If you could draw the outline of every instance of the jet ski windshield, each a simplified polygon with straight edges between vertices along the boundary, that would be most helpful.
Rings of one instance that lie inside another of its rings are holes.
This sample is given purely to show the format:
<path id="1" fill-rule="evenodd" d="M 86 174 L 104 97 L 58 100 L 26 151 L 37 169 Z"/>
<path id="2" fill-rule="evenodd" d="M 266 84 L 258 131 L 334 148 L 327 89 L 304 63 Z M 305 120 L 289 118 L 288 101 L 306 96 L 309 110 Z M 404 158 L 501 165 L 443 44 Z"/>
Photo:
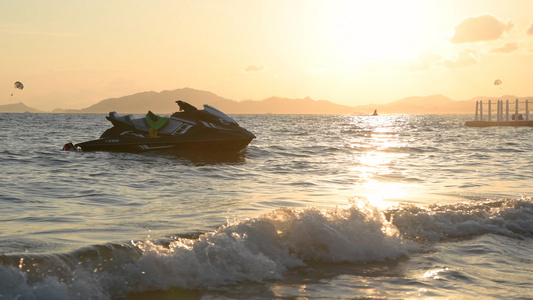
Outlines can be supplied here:
<path id="1" fill-rule="evenodd" d="M 213 115 L 216 116 L 222 120 L 227 122 L 231 124 L 238 124 L 235 120 L 219 110 L 211 106 L 206 104 L 205 106 L 204 104 L 204 110 Z"/>

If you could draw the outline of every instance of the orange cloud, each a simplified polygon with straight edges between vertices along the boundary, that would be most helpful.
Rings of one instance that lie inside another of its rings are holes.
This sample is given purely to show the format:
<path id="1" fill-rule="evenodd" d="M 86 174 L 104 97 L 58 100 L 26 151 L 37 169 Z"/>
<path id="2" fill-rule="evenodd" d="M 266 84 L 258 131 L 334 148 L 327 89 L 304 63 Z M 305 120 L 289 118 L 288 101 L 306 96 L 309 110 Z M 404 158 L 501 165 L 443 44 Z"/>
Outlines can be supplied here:
<path id="1" fill-rule="evenodd" d="M 432 68 L 432 67 L 440 64 L 443 58 L 442 56 L 431 51 L 427 51 L 419 56 L 416 60 L 413 61 L 408 63 L 408 67 L 407 70 L 412 71 L 426 71 Z"/>
<path id="2" fill-rule="evenodd" d="M 264 70 L 264 66 L 260 65 L 261 66 L 252 65 L 250 65 L 245 68 L 245 72 L 259 72 Z"/>
<path id="3" fill-rule="evenodd" d="M 491 50 L 491 53 L 509 53 L 517 50 L 518 48 L 517 43 L 508 43 L 503 46 L 498 48 L 495 48 Z"/>
<path id="4" fill-rule="evenodd" d="M 526 33 L 529 35 L 533 35 L 533 22 L 530 27 L 528 29 Z"/>
<path id="5" fill-rule="evenodd" d="M 458 25 L 456 26 L 454 36 L 449 40 L 453 43 L 463 43 L 495 40 L 501 37 L 505 31 L 509 30 L 515 25 L 510 21 L 505 23 L 490 15 L 483 15 L 481 16 L 468 18 L 464 20 Z"/>
<path id="6" fill-rule="evenodd" d="M 442 62 L 442 65 L 447 67 L 450 68 L 460 68 L 469 66 L 477 64 L 477 57 L 478 53 L 476 51 L 470 50 L 467 50 L 460 52 L 457 58 L 453 60 L 448 59 Z"/>

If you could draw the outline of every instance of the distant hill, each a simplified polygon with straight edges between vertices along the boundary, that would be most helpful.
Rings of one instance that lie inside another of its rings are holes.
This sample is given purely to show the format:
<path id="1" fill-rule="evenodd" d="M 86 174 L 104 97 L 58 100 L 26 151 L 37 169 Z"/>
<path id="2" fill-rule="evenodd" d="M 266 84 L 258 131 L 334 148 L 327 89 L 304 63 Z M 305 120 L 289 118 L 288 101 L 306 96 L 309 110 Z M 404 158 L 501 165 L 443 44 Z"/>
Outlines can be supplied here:
<path id="1" fill-rule="evenodd" d="M 308 97 L 303 99 L 292 99 L 286 98 L 273 97 L 258 101 L 248 100 L 240 102 L 234 113 L 241 113 L 262 114 L 266 113 L 279 114 L 347 114 L 353 110 L 353 107 L 336 104 L 326 100 L 314 100 Z"/>
<path id="2" fill-rule="evenodd" d="M 0 105 L 0 112 L 9 113 L 28 113 L 26 112 L 35 113 L 43 113 L 43 111 L 37 110 L 37 109 L 26 106 L 24 103 L 21 102 L 17 103 L 4 105 Z"/>
<path id="3" fill-rule="evenodd" d="M 112 98 L 101 101 L 89 107 L 79 110 L 61 110 L 57 109 L 53 112 L 78 113 L 107 113 L 111 111 L 116 111 L 121 114 L 130 113 L 134 114 L 145 113 L 149 110 L 155 113 L 166 114 L 177 111 L 178 107 L 175 101 L 179 100 L 183 100 L 202 109 L 203 104 L 209 104 L 219 109 L 224 111 L 224 107 L 233 108 L 238 102 L 218 96 L 214 93 L 188 88 L 184 88 L 171 91 L 163 91 L 158 93 L 153 91 L 147 92 L 143 92 L 118 98 Z"/>
<path id="4" fill-rule="evenodd" d="M 391 103 L 378 105 L 368 105 L 356 106 L 355 109 L 361 111 L 372 111 L 373 109 L 377 109 L 379 114 L 405 113 L 412 114 L 421 114 L 436 113 L 440 114 L 469 113 L 473 113 L 475 106 L 475 101 L 470 100 L 460 101 L 455 101 L 442 95 L 434 95 L 423 97 L 417 96 L 404 98 Z"/>
<path id="5" fill-rule="evenodd" d="M 511 95 L 506 95 L 499 97 L 491 97 L 481 96 L 466 100 L 456 101 L 442 95 L 434 95 L 430 96 L 422 97 L 417 96 L 404 98 L 391 103 L 378 105 L 372 104 L 367 105 L 355 106 L 354 111 L 361 111 L 370 112 L 377 108 L 378 114 L 394 114 L 398 113 L 403 114 L 474 114 L 475 112 L 476 101 L 482 101 L 486 103 L 488 100 L 492 100 L 494 104 L 498 100 L 506 100 L 513 101 L 516 99 L 523 101 L 527 99 L 533 102 L 533 97 L 518 97 Z"/>
<path id="6" fill-rule="evenodd" d="M 533 104 L 533 97 L 518 97 L 511 95 L 506 95 L 499 97 L 489 97 L 481 96 L 466 100 L 456 101 L 442 95 L 420 96 L 408 97 L 386 104 L 371 104 L 355 106 L 349 106 L 336 104 L 326 100 L 314 100 L 308 97 L 303 99 L 293 99 L 278 97 L 273 97 L 262 100 L 251 100 L 237 101 L 221 97 L 211 92 L 187 88 L 183 88 L 170 91 L 154 92 L 155 91 L 143 92 L 117 98 L 106 99 L 86 108 L 78 110 L 54 109 L 53 113 L 102 113 L 106 114 L 111 111 L 115 111 L 121 114 L 140 114 L 145 113 L 149 110 L 158 114 L 168 114 L 179 110 L 175 100 L 183 100 L 201 109 L 204 104 L 208 104 L 230 114 L 349 114 L 368 115 L 376 109 L 379 114 L 475 114 L 475 102 L 481 100 L 485 102 L 490 99 L 494 101 L 500 99 L 513 101 L 517 98 L 521 101 L 528 99 L 532 100 L 531 108 Z M 0 105 L 0 112 L 15 112 L 19 113 L 28 112 L 44 112 L 19 103 L 14 104 Z"/>
<path id="7" fill-rule="evenodd" d="M 107 113 L 111 111 L 116 111 L 120 114 L 130 113 L 135 114 L 145 113 L 149 110 L 155 113 L 166 114 L 177 111 L 178 107 L 175 101 L 180 100 L 185 101 L 201 109 L 205 103 L 213 106 L 220 110 L 230 114 L 262 114 L 266 113 L 285 114 L 311 114 L 315 113 L 328 114 L 349 114 L 353 109 L 353 107 L 337 104 L 324 100 L 316 101 L 310 98 L 300 99 L 296 99 L 280 98 L 274 97 L 259 101 L 248 100 L 239 102 L 221 97 L 213 93 L 189 88 L 184 88 L 171 91 L 153 92 L 144 92 L 118 98 L 113 98 L 104 100 L 87 108 L 79 110 L 63 110 L 57 109 L 53 112 L 76 113 Z"/>

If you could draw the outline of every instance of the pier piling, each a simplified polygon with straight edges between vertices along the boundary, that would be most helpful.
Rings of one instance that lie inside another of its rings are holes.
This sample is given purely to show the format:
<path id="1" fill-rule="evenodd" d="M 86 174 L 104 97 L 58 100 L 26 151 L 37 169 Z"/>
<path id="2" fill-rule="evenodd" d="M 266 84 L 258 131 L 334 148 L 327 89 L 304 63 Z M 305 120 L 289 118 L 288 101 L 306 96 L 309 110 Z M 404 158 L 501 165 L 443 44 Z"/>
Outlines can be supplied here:
<path id="1" fill-rule="evenodd" d="M 493 120 L 492 111 L 493 107 L 491 99 L 487 101 L 486 110 L 486 121 L 483 116 L 485 112 L 484 108 L 483 101 L 476 101 L 474 121 L 466 121 L 465 126 L 472 127 L 510 126 L 529 126 L 533 127 L 533 120 L 529 120 L 529 101 L 527 100 L 521 102 L 519 99 L 516 99 L 514 105 L 514 109 L 511 108 L 511 102 L 507 99 L 505 102 L 505 118 L 504 115 L 504 100 L 497 100 L 495 103 L 496 107 L 495 111 L 496 115 L 495 121 Z M 514 114 L 511 114 L 511 110 L 513 110 Z"/>

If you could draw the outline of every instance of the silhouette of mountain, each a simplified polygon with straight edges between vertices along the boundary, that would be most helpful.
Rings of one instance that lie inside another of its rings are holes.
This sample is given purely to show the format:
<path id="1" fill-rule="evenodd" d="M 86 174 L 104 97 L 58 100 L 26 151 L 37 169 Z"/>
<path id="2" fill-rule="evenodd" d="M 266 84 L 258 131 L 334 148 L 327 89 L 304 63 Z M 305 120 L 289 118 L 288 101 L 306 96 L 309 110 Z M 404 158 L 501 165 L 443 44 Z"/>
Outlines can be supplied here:
<path id="1" fill-rule="evenodd" d="M 43 113 L 43 111 L 37 110 L 37 109 L 26 106 L 22 101 L 18 103 L 4 105 L 0 105 L 0 112 L 11 113 L 24 113 L 28 112 L 35 113 Z"/>
<path id="2" fill-rule="evenodd" d="M 336 104 L 326 100 L 314 100 L 308 97 L 301 99 L 293 99 L 276 97 L 272 97 L 259 101 L 248 100 L 238 103 L 240 104 L 235 113 L 241 113 L 262 114 L 266 113 L 279 114 L 344 114 L 351 112 L 354 108 L 349 106 Z"/>
<path id="3" fill-rule="evenodd" d="M 437 113 L 441 114 L 462 113 L 472 113 L 475 107 L 475 101 L 470 100 L 460 101 L 455 101 L 442 95 L 434 95 L 425 97 L 417 96 L 404 98 L 391 103 L 378 105 L 368 105 L 356 106 L 355 108 L 360 111 L 371 111 L 376 108 L 380 114 L 404 113 L 413 114 L 420 114 Z M 472 105 L 474 102 L 474 108 Z"/>
<path id="4" fill-rule="evenodd" d="M 107 113 L 111 111 L 116 111 L 120 114 L 130 113 L 135 114 L 145 113 L 149 110 L 155 113 L 166 114 L 179 110 L 175 101 L 180 100 L 186 101 L 200 109 L 204 104 L 208 104 L 230 114 L 262 114 L 266 113 L 285 114 L 311 114 L 315 113 L 328 114 L 337 114 L 350 113 L 353 109 L 353 107 L 333 103 L 329 101 L 323 100 L 316 101 L 310 98 L 300 99 L 293 99 L 273 97 L 259 101 L 248 100 L 239 102 L 221 97 L 213 93 L 189 88 L 184 88 L 171 91 L 153 92 L 144 92 L 118 98 L 113 98 L 104 100 L 87 108 L 79 110 L 63 110 L 57 109 L 53 112 L 78 113 Z"/>
<path id="5" fill-rule="evenodd" d="M 221 97 L 211 92 L 187 88 L 183 88 L 170 91 L 155 92 L 151 91 L 115 98 L 106 99 L 84 109 L 77 110 L 54 109 L 54 113 L 107 113 L 114 110 L 120 114 L 140 114 L 145 113 L 149 110 L 158 114 L 169 114 L 178 110 L 176 100 L 183 100 L 201 109 L 204 104 L 209 104 L 229 114 L 264 114 L 268 113 L 277 114 L 353 114 L 366 115 L 371 114 L 376 108 L 380 115 L 400 113 L 411 114 L 473 114 L 475 110 L 475 102 L 481 100 L 485 102 L 490 99 L 494 102 L 499 99 L 514 101 L 516 99 L 522 101 L 526 99 L 532 99 L 532 97 L 518 97 L 511 95 L 506 95 L 499 97 L 489 97 L 481 96 L 466 100 L 456 101 L 442 95 L 420 96 L 408 97 L 386 104 L 371 104 L 355 106 L 351 106 L 336 104 L 326 100 L 314 100 L 308 97 L 303 99 L 293 99 L 278 97 L 272 97 L 261 100 L 251 100 L 237 101 Z M 22 102 L 17 104 L 0 105 L 0 112 L 44 112 L 24 105 Z"/>
<path id="6" fill-rule="evenodd" d="M 53 112 L 78 113 L 107 113 L 111 111 L 116 111 L 122 114 L 129 113 L 137 114 L 140 113 L 145 113 L 149 110 L 155 113 L 166 114 L 177 111 L 178 107 L 175 101 L 179 100 L 183 100 L 195 106 L 201 107 L 205 104 L 209 104 L 222 110 L 225 107 L 233 107 L 237 102 L 233 100 L 226 99 L 210 92 L 197 90 L 189 88 L 184 88 L 171 91 L 163 91 L 159 93 L 152 91 L 139 93 L 118 98 L 112 98 L 101 101 L 89 107 L 79 110 L 61 110 L 57 109 Z"/>
<path id="7" fill-rule="evenodd" d="M 433 95 L 424 97 L 417 96 L 404 98 L 391 103 L 377 105 L 371 104 L 367 105 L 355 106 L 355 111 L 359 111 L 370 112 L 377 108 L 379 114 L 393 114 L 397 113 L 406 114 L 475 114 L 475 109 L 476 101 L 482 101 L 486 103 L 489 99 L 494 103 L 498 100 L 506 100 L 513 101 L 516 99 L 523 101 L 527 99 L 532 99 L 532 97 L 518 97 L 511 95 L 504 95 L 500 97 L 491 97 L 481 96 L 466 100 L 462 100 L 456 101 L 442 95 Z"/>

